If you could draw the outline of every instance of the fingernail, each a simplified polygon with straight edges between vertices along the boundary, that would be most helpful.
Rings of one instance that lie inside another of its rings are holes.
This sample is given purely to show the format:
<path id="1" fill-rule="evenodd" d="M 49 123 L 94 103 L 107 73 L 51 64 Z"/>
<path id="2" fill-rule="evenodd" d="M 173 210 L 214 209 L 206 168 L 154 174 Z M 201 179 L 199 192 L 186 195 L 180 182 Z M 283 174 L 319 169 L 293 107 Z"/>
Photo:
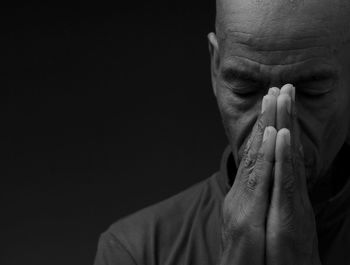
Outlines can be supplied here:
<path id="1" fill-rule="evenodd" d="M 263 140 L 264 143 L 268 137 L 269 137 L 271 132 L 270 127 L 266 127 L 264 131 Z"/>
<path id="2" fill-rule="evenodd" d="M 279 89 L 276 87 L 271 87 L 268 92 L 269 95 L 272 95 L 277 97 L 279 94 Z"/>
<path id="3" fill-rule="evenodd" d="M 264 112 L 266 108 L 266 96 L 264 96 L 262 102 L 262 106 L 261 113 L 265 113 Z"/>
<path id="4" fill-rule="evenodd" d="M 281 87 L 280 93 L 281 92 L 280 94 L 289 94 L 291 89 L 293 86 L 293 85 L 289 83 L 284 85 Z"/>

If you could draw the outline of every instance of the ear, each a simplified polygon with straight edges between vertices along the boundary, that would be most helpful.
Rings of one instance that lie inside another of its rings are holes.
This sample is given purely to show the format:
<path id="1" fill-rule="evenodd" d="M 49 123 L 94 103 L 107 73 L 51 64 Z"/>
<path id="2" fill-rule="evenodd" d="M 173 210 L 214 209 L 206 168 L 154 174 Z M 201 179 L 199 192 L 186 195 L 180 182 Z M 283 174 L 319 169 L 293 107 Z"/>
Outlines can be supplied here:
<path id="1" fill-rule="evenodd" d="M 212 86 L 215 97 L 216 96 L 217 88 L 217 82 L 218 72 L 220 64 L 219 49 L 219 47 L 216 35 L 212 32 L 208 34 L 208 39 L 209 49 L 211 64 L 211 74 Z"/>

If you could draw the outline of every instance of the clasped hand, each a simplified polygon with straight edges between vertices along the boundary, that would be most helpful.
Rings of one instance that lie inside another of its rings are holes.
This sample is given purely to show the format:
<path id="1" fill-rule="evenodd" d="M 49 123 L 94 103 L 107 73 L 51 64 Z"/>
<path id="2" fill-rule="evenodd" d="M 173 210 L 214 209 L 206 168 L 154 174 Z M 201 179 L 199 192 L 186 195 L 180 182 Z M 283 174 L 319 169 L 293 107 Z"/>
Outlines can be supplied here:
<path id="1" fill-rule="evenodd" d="M 315 219 L 313 211 L 308 195 L 302 146 L 300 141 L 299 128 L 296 115 L 295 98 L 295 87 L 289 84 L 280 89 L 272 87 L 263 99 L 261 113 L 246 144 L 245 150 L 238 169 L 234 183 L 225 198 L 223 206 L 222 249 L 220 264 L 285 265 L 291 264 L 304 265 L 320 265 Z"/>

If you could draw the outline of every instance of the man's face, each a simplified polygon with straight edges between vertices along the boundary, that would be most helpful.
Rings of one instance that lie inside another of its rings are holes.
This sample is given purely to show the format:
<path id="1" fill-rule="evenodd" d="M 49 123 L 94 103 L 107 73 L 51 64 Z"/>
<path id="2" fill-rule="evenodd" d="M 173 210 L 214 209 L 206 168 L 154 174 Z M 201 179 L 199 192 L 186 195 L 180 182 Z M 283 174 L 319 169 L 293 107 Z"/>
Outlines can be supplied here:
<path id="1" fill-rule="evenodd" d="M 296 102 L 298 119 L 301 130 L 301 141 L 304 148 L 307 176 L 309 184 L 326 174 L 349 132 L 350 114 L 350 45 L 343 40 L 344 33 L 341 29 L 341 25 L 349 25 L 350 21 L 346 16 L 342 17 L 335 6 L 342 1 L 296 1 L 219 0 L 218 9 L 218 44 L 214 38 L 210 40 L 212 55 L 212 73 L 213 85 L 224 124 L 236 161 L 236 166 L 240 162 L 245 143 L 260 112 L 262 99 L 270 87 L 280 87 L 288 82 L 296 86 Z"/>

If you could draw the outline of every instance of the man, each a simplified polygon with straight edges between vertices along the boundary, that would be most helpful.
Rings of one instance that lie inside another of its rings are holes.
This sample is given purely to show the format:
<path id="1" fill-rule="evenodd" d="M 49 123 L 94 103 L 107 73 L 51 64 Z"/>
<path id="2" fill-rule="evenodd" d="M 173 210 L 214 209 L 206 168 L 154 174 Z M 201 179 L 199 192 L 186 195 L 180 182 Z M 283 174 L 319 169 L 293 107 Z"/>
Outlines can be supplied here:
<path id="1" fill-rule="evenodd" d="M 350 5 L 347 0 L 217 0 L 216 32 L 208 35 L 211 58 L 212 84 L 230 144 L 223 156 L 220 171 L 201 183 L 167 200 L 138 212 L 115 223 L 100 238 L 95 264 L 189 264 L 193 265 L 218 264 L 306 264 L 310 265 L 331 264 L 350 264 L 350 189 L 348 168 L 350 135 L 350 17 Z"/>

